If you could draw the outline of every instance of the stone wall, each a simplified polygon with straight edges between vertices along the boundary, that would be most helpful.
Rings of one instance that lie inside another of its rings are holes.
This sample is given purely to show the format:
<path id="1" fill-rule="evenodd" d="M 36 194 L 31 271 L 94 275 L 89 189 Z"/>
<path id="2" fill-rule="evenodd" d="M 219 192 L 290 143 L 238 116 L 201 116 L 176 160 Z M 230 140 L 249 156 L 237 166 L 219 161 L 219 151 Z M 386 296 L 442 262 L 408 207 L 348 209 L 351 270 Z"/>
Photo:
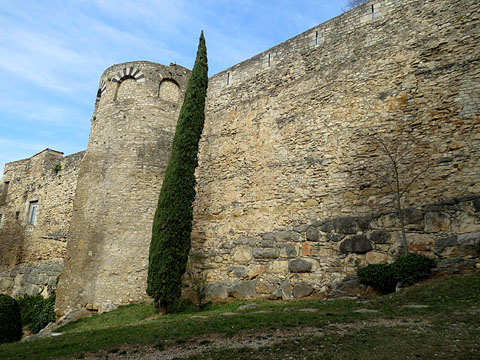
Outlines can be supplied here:
<path id="1" fill-rule="evenodd" d="M 400 178 L 402 186 L 415 179 L 402 201 L 407 210 L 407 233 L 411 250 L 432 256 L 469 258 L 473 263 L 479 262 L 480 126 L 480 4 L 474 0 L 382 0 L 369 2 L 305 32 L 210 78 L 204 131 L 200 145 L 197 196 L 194 206 L 193 250 L 206 253 L 211 294 L 218 296 L 288 298 L 327 293 L 331 286 L 366 263 L 390 262 L 398 250 L 398 225 L 391 206 L 392 194 L 385 182 L 385 157 L 375 137 L 401 150 Z M 64 266 L 57 295 L 58 316 L 79 307 L 101 311 L 114 305 L 145 299 L 146 273 L 153 215 L 168 159 L 175 126 L 189 74 L 186 68 L 140 61 L 115 65 L 103 72 L 98 90 L 89 142 L 78 173 L 65 170 L 55 173 L 51 170 L 62 155 L 49 150 L 34 157 L 7 165 L 5 181 L 10 181 L 7 197 L 0 197 L 3 227 L 9 233 L 2 246 L 3 288 L 51 283 L 53 274 L 39 278 L 29 264 L 43 263 L 48 270 L 63 258 L 67 228 L 71 224 Z M 27 224 L 29 204 L 49 189 L 39 200 L 38 224 L 32 227 Z M 13 203 L 10 190 L 21 172 L 22 183 Z M 59 190 L 59 199 L 50 196 Z"/>
<path id="2" fill-rule="evenodd" d="M 1 217 L 0 232 L 0 292 L 15 295 L 26 293 L 31 294 L 45 292 L 47 287 L 55 285 L 56 277 L 59 275 L 65 252 L 79 166 L 84 154 L 83 152 L 64 157 L 62 153 L 47 149 L 30 158 L 6 164 L 2 182 L 0 210 Z M 32 208 L 36 204 L 36 214 L 32 219 Z M 29 278 L 24 278 L 25 273 Z"/>
<path id="3" fill-rule="evenodd" d="M 400 170 L 403 182 L 412 180 L 419 170 L 431 165 L 411 186 L 404 199 L 404 206 L 418 209 L 433 202 L 480 193 L 480 56 L 480 5 L 476 0 L 372 1 L 316 27 L 223 72 L 210 79 L 206 123 L 201 144 L 193 239 L 198 249 L 211 255 L 209 279 L 220 284 L 255 278 L 255 286 L 273 277 L 279 281 L 299 281 L 313 284 L 317 290 L 354 269 L 359 264 L 355 255 L 352 265 L 335 241 L 304 242 L 307 233 L 295 231 L 300 226 L 319 224 L 310 230 L 315 233 L 326 219 L 388 211 L 392 196 L 381 175 L 383 158 L 372 140 L 373 133 L 390 142 L 402 137 L 413 139 L 415 143 Z M 313 256 L 311 271 L 300 273 L 289 268 L 293 261 L 303 264 L 304 256 Z M 365 241 L 371 234 L 355 227 L 349 234 L 356 237 L 342 246 Z M 381 256 L 371 252 L 369 257 L 389 258 L 394 252 L 384 249 Z M 435 239 L 426 233 L 414 236 L 432 244 Z M 262 294 L 274 289 L 264 285 L 256 292 Z M 382 226 L 378 224 L 372 228 L 380 230 Z"/>
<path id="4" fill-rule="evenodd" d="M 106 306 L 122 304 L 147 298 L 145 291 L 152 221 L 169 156 L 176 123 L 190 71 L 178 65 L 166 66 L 148 62 L 132 62 L 112 66 L 105 71 L 101 78 L 87 150 L 79 172 L 71 228 L 72 238 L 68 245 L 64 269 L 60 278 L 56 305 L 59 316 L 79 307 L 103 311 Z"/>

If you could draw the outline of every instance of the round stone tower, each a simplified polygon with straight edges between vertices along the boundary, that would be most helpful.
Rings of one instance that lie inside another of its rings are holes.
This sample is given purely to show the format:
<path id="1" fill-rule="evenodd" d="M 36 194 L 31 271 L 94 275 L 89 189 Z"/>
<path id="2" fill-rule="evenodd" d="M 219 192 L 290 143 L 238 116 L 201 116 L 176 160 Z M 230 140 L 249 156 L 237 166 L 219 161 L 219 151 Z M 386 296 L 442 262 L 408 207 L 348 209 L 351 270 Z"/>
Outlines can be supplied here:
<path id="1" fill-rule="evenodd" d="M 113 304 L 117 305 L 146 298 L 146 280 L 152 220 L 170 153 L 171 144 L 190 71 L 173 63 L 169 66 L 143 61 L 115 65 L 107 69 L 102 75 L 97 95 L 87 150 L 79 172 L 70 234 L 64 266 L 57 289 L 57 316 L 84 306 L 88 309 L 102 311 Z"/>

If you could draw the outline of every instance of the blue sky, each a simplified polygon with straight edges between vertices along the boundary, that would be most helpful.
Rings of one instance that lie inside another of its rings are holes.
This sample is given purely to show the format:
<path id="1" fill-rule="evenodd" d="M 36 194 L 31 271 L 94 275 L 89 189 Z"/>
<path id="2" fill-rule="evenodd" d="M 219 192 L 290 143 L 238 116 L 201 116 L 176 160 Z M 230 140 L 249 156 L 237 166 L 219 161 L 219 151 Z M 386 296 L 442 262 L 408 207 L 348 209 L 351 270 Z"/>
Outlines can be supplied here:
<path id="1" fill-rule="evenodd" d="M 100 76 L 107 67 L 117 63 L 138 60 L 146 60 L 167 64 L 174 62 L 188 68 L 193 66 L 200 30 L 204 30 L 207 43 L 210 76 L 340 14 L 345 7 L 345 0 L 137 0 L 0 0 L 0 168 L 3 173 L 4 163 L 29 157 L 48 147 L 69 154 L 86 149 L 91 118 Z"/>

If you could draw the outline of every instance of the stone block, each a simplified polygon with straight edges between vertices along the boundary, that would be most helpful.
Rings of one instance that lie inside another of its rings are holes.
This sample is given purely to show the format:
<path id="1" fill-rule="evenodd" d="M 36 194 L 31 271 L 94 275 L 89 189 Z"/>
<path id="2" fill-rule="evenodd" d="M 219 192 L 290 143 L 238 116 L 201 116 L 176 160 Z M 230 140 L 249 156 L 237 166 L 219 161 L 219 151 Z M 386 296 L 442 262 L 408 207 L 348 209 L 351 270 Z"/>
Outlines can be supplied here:
<path id="1" fill-rule="evenodd" d="M 345 235 L 341 234 L 329 233 L 326 237 L 327 241 L 335 242 L 342 241 L 340 240 L 344 239 Z"/>
<path id="2" fill-rule="evenodd" d="M 436 232 L 445 231 L 449 230 L 450 222 L 448 215 L 440 212 L 426 212 L 424 219 L 425 223 L 424 224 L 424 232 Z"/>
<path id="3" fill-rule="evenodd" d="M 290 258 L 298 256 L 297 255 L 297 251 L 295 247 L 291 244 L 288 243 L 284 245 L 281 250 L 281 256 L 284 257 Z"/>
<path id="4" fill-rule="evenodd" d="M 354 235 L 344 240 L 340 245 L 340 252 L 345 253 L 365 253 L 373 249 L 371 244 L 365 235 Z"/>
<path id="5" fill-rule="evenodd" d="M 375 230 L 377 231 L 373 231 L 370 235 L 370 238 L 374 243 L 379 244 L 387 244 L 391 237 L 390 233 L 384 230 Z"/>
<path id="6" fill-rule="evenodd" d="M 334 226 L 332 221 L 328 221 L 324 223 L 320 226 L 320 229 L 322 232 L 329 233 L 334 230 Z"/>
<path id="7" fill-rule="evenodd" d="M 237 248 L 235 249 L 233 258 L 235 262 L 239 262 L 239 263 L 251 261 L 253 255 L 252 248 L 248 246 L 237 246 Z"/>
<path id="8" fill-rule="evenodd" d="M 291 260 L 288 265 L 288 268 L 290 272 L 294 273 L 298 273 L 311 272 L 313 266 L 312 262 L 302 259 L 294 259 L 296 260 Z"/>
<path id="9" fill-rule="evenodd" d="M 279 261 L 274 261 L 270 263 L 270 270 L 275 273 L 277 273 L 286 274 L 288 269 L 288 261 L 286 260 L 277 260 Z"/>
<path id="10" fill-rule="evenodd" d="M 306 237 L 307 241 L 312 241 L 316 242 L 319 241 L 319 232 L 317 228 L 313 226 L 311 226 L 307 228 L 306 233 Z"/>
<path id="11" fill-rule="evenodd" d="M 308 284 L 295 284 L 293 287 L 292 294 L 295 299 L 306 297 L 312 294 L 314 289 L 312 285 Z"/>
<path id="12" fill-rule="evenodd" d="M 445 257 L 476 257 L 480 256 L 480 232 L 465 234 L 455 235 L 440 239 L 436 241 L 435 246 L 435 253 L 440 256 Z"/>
<path id="13" fill-rule="evenodd" d="M 237 299 L 240 299 L 249 298 L 256 294 L 256 289 L 255 282 L 253 281 L 237 281 L 227 289 L 228 295 L 229 295 Z"/>
<path id="14" fill-rule="evenodd" d="M 224 298 L 228 297 L 228 290 L 227 292 L 228 287 L 226 284 L 222 283 L 218 282 L 220 283 L 216 283 L 208 284 L 206 290 L 207 296 L 211 297 L 212 298 Z"/>
<path id="15" fill-rule="evenodd" d="M 367 264 L 382 264 L 386 263 L 389 257 L 386 253 L 375 251 L 371 251 L 366 254 L 366 260 Z"/>
<path id="16" fill-rule="evenodd" d="M 359 229 L 357 224 L 354 218 L 349 216 L 345 217 L 340 217 L 333 220 L 333 226 L 335 230 L 335 232 L 342 234 L 356 234 Z"/>
<path id="17" fill-rule="evenodd" d="M 254 248 L 253 251 L 253 257 L 256 259 L 275 259 L 279 257 L 279 250 L 274 248 L 267 248 L 263 249 L 259 248 Z"/>
<path id="18" fill-rule="evenodd" d="M 247 273 L 246 270 L 247 269 L 243 266 L 230 266 L 227 268 L 227 272 L 230 276 L 232 274 L 236 277 L 241 278 L 245 277 Z"/>

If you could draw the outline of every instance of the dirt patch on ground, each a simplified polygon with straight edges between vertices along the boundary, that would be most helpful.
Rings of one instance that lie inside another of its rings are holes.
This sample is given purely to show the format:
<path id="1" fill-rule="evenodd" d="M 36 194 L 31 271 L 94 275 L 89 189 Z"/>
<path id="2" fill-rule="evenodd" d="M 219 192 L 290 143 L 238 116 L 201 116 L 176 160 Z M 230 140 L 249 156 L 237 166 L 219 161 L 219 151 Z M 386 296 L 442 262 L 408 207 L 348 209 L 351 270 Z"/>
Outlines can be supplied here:
<path id="1" fill-rule="evenodd" d="M 183 343 L 170 341 L 147 345 L 125 344 L 109 351 L 101 350 L 94 353 L 84 353 L 77 357 L 62 358 L 68 360 L 81 358 L 87 360 L 99 359 L 146 360 L 160 360 L 186 357 L 215 348 L 241 348 L 246 347 L 254 350 L 260 347 L 271 346 L 286 340 L 292 340 L 304 337 L 321 337 L 333 333 L 343 335 L 369 327 L 408 327 L 409 331 L 420 332 L 429 326 L 429 322 L 412 319 L 393 320 L 389 319 L 378 319 L 345 324 L 331 324 L 324 328 L 300 327 L 293 329 L 284 329 L 269 331 L 242 332 L 231 337 L 227 337 L 220 334 L 211 334 L 199 337 L 194 337 Z"/>

